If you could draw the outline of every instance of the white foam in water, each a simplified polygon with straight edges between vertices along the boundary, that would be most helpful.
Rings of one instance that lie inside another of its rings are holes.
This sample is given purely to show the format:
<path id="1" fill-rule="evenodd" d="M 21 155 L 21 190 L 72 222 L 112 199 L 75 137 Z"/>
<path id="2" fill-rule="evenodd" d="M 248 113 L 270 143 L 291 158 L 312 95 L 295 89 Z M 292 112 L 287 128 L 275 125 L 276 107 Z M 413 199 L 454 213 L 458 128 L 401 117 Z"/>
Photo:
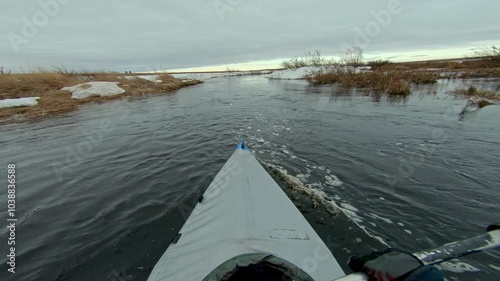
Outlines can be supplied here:
<path id="1" fill-rule="evenodd" d="M 370 214 L 366 214 L 370 217 L 381 220 L 389 224 L 393 224 L 393 223 L 390 219 L 384 218 L 375 214 L 371 213 L 368 213 Z"/>
<path id="2" fill-rule="evenodd" d="M 353 221 L 359 224 L 360 224 L 364 221 L 363 220 L 357 213 L 347 209 L 341 209 L 346 216 L 347 216 Z"/>
<path id="3" fill-rule="evenodd" d="M 349 250 L 350 249 L 344 248 L 343 249 L 346 253 L 350 254 L 353 252 Z"/>
<path id="4" fill-rule="evenodd" d="M 323 184 L 318 182 L 314 182 L 316 183 L 310 183 L 306 184 L 307 187 L 312 189 L 315 188 L 319 189 L 323 189 Z"/>
<path id="5" fill-rule="evenodd" d="M 343 202 L 341 202 L 340 205 L 343 208 L 350 210 L 354 212 L 358 212 L 358 209 L 351 205 L 347 203 Z"/>
<path id="6" fill-rule="evenodd" d="M 288 184 L 288 186 L 292 188 L 300 191 L 310 196 L 321 204 L 325 206 L 330 213 L 335 214 L 340 210 L 338 206 L 320 189 L 312 189 L 305 186 L 299 179 L 288 174 L 288 173 L 284 168 L 262 161 L 261 162 L 265 165 L 270 168 L 276 170 L 285 180 Z"/>
<path id="7" fill-rule="evenodd" d="M 414 234 L 411 232 L 413 231 L 408 230 L 405 229 L 404 231 L 410 235 Z"/>
<path id="8" fill-rule="evenodd" d="M 386 199 L 384 197 L 380 197 L 379 199 L 385 201 Z"/>
<path id="9" fill-rule="evenodd" d="M 310 176 L 310 174 L 299 174 L 295 176 L 300 180 L 304 180 L 309 178 Z"/>
<path id="10" fill-rule="evenodd" d="M 343 182 L 338 179 L 339 178 L 334 175 L 329 174 L 331 175 L 325 176 L 326 182 L 326 184 L 331 186 L 336 187 L 342 186 Z"/>
<path id="11" fill-rule="evenodd" d="M 276 171 L 287 181 L 290 187 L 294 189 L 299 190 L 310 196 L 326 207 L 329 212 L 335 213 L 339 211 L 343 213 L 361 229 L 369 236 L 379 241 L 383 245 L 390 247 L 384 239 L 369 232 L 362 224 L 364 220 L 357 212 L 358 210 L 353 206 L 345 202 L 343 203 L 342 207 L 336 204 L 335 201 L 331 200 L 323 190 L 323 183 L 309 183 L 305 184 L 300 181 L 302 174 L 297 175 L 297 177 L 290 176 L 286 170 L 282 167 L 262 161 L 261 161 L 263 165 Z M 316 170 L 327 171 L 329 175 L 325 176 L 327 186 L 341 186 L 343 183 L 334 175 L 332 175 L 330 170 L 323 167 L 319 167 L 315 165 L 311 165 L 305 160 L 298 158 L 305 163 L 308 178 L 311 174 L 311 170 Z M 334 198 L 339 201 L 342 200 L 337 194 Z M 379 218 L 391 223 L 392 221 L 376 216 Z M 374 227 L 378 226 L 374 223 L 370 223 Z M 273 151 L 271 151 L 271 156 L 275 155 Z M 278 162 L 275 159 L 274 162 Z"/>
<path id="12" fill-rule="evenodd" d="M 462 262 L 456 261 L 458 262 L 445 262 L 439 265 L 439 267 L 443 270 L 450 272 L 457 273 L 473 272 L 477 272 L 481 271 L 477 268 L 469 264 Z"/>
<path id="13" fill-rule="evenodd" d="M 500 272 L 500 267 L 490 264 L 489 263 L 489 267 L 495 270 Z"/>
<path id="14" fill-rule="evenodd" d="M 398 225 L 402 227 L 406 226 L 405 225 L 404 223 L 399 222 Z"/>
<path id="15" fill-rule="evenodd" d="M 371 234 L 366 228 L 365 226 L 358 224 L 360 223 L 355 222 L 367 235 L 379 241 L 381 244 L 386 246 L 389 247 L 389 246 L 385 240 L 379 236 Z"/>
<path id="16" fill-rule="evenodd" d="M 341 205 L 340 207 L 338 206 L 339 209 L 343 211 L 342 212 L 352 220 L 357 223 L 359 224 L 363 222 L 363 218 L 360 216 L 359 216 L 357 212 L 358 210 L 352 206 L 346 203 L 341 203 Z"/>

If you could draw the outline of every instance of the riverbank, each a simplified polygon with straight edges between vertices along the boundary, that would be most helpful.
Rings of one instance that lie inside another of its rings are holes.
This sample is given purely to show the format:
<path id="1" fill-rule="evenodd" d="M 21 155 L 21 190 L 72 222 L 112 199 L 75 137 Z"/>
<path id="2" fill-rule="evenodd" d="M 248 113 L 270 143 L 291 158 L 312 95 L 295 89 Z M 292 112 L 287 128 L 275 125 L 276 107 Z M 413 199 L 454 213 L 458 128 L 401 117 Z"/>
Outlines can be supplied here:
<path id="1" fill-rule="evenodd" d="M 378 95 L 386 95 L 404 98 L 412 94 L 417 85 L 433 84 L 442 79 L 495 78 L 500 78 L 500 63 L 497 56 L 433 61 L 396 63 L 388 61 L 377 61 L 363 62 L 360 58 L 353 62 L 343 58 L 338 62 L 322 59 L 319 52 L 303 59 L 294 59 L 293 68 L 273 70 L 186 73 L 135 74 L 103 73 L 77 73 L 65 70 L 54 72 L 46 71 L 24 74 L 0 74 L 0 123 L 36 120 L 76 110 L 80 104 L 100 103 L 110 100 L 141 97 L 152 94 L 164 93 L 201 83 L 209 79 L 238 76 L 260 76 L 270 79 L 292 80 L 305 79 L 312 85 L 338 84 L 346 88 L 369 88 Z M 498 88 L 486 91 L 480 87 L 476 91 L 470 90 L 468 84 L 461 89 L 456 89 L 455 97 L 469 99 L 471 105 L 481 108 L 490 105 L 497 104 L 500 99 Z"/>
<path id="2" fill-rule="evenodd" d="M 424 84 L 434 84 L 443 79 L 496 78 L 500 78 L 500 55 L 494 53 L 488 56 L 447 60 L 422 61 L 414 62 L 394 62 L 383 60 L 365 62 L 363 58 L 363 49 L 352 47 L 338 61 L 322 57 L 319 51 L 306 53 L 304 57 L 293 58 L 282 63 L 285 69 L 268 76 L 269 79 L 282 79 L 287 80 L 304 79 L 314 86 L 337 84 L 347 89 L 362 88 L 370 90 L 378 95 L 387 95 L 393 97 L 405 97 L 412 94 L 416 86 Z M 468 99 L 470 105 L 481 108 L 495 104 L 500 98 L 499 90 L 491 91 L 465 85 L 450 92 L 455 97 Z M 496 46 L 490 50 L 497 51 Z"/>
<path id="3" fill-rule="evenodd" d="M 377 92 L 392 95 L 409 95 L 412 91 L 412 84 L 431 84 L 435 83 L 440 79 L 458 79 L 481 78 L 500 78 L 500 61 L 498 56 L 473 58 L 450 60 L 442 60 L 418 62 L 413 62 L 395 63 L 388 61 L 373 61 L 361 64 L 341 64 L 323 65 L 310 72 L 304 77 L 313 85 L 340 84 L 348 88 L 370 88 Z"/>
<path id="4" fill-rule="evenodd" d="M 176 78 L 166 74 L 149 75 L 106 73 L 76 73 L 36 72 L 23 74 L 6 74 L 0 75 L 0 123 L 36 120 L 76 110 L 80 104 L 99 103 L 117 99 L 127 99 L 141 97 L 153 94 L 166 93 L 203 82 L 197 80 Z"/>

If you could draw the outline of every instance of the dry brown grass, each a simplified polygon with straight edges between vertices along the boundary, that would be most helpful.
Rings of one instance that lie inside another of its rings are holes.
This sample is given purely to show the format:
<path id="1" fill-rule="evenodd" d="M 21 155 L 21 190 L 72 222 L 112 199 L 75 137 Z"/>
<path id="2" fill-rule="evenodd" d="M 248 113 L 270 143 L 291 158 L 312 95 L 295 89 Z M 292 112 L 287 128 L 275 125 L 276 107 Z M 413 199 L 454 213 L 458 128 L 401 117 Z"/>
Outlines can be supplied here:
<path id="1" fill-rule="evenodd" d="M 307 77 L 308 81 L 314 85 L 332 84 L 337 83 L 349 88 L 353 88 L 357 87 L 362 88 L 370 88 L 378 92 L 382 92 L 392 95 L 407 95 L 411 93 L 411 83 L 424 84 L 435 83 L 439 77 L 439 74 L 433 72 L 423 71 L 387 71 L 382 69 L 374 71 L 356 72 L 338 68 L 327 71 L 315 73 Z"/>
<path id="2" fill-rule="evenodd" d="M 429 61 L 411 62 L 393 63 L 386 66 L 394 68 L 399 67 L 403 67 L 414 70 L 417 69 L 429 69 L 452 70 L 472 70 L 477 69 L 496 68 L 500 67 L 500 56 L 486 56 L 488 57 L 469 58 L 457 59 L 437 60 Z"/>
<path id="3" fill-rule="evenodd" d="M 74 73 L 68 72 L 64 73 L 42 72 L 37 73 L 17 74 L 8 74 L 0 75 L 0 100 L 27 97 L 40 97 L 38 106 L 0 109 L 0 122 L 38 119 L 58 114 L 72 111 L 77 109 L 78 105 L 90 103 L 99 103 L 111 100 L 124 98 L 139 97 L 156 93 L 164 93 L 179 89 L 188 86 L 200 83 L 200 81 L 183 81 L 162 73 L 159 78 L 163 82 L 157 83 L 139 78 L 126 79 L 123 74 L 103 73 Z M 71 99 L 71 93 L 59 90 L 64 87 L 71 86 L 93 81 L 120 82 L 119 86 L 127 92 L 121 95 L 105 97 L 91 97 L 80 100 Z M 126 74 L 126 76 L 135 76 L 132 74 Z"/>
<path id="4" fill-rule="evenodd" d="M 472 78 L 500 78 L 500 67 L 495 68 L 474 69 L 472 69 L 466 70 L 459 74 L 458 77 L 463 79 Z"/>
<path id="5" fill-rule="evenodd" d="M 493 105 L 495 104 L 487 100 L 481 100 L 477 102 L 477 104 L 480 109 L 485 107 L 488 106 Z"/>
<path id="6" fill-rule="evenodd" d="M 500 100 L 500 94 L 495 93 L 495 92 L 484 90 L 479 89 L 473 86 L 463 86 L 456 89 L 452 92 L 456 97 L 463 98 L 478 98 L 492 100 Z"/>

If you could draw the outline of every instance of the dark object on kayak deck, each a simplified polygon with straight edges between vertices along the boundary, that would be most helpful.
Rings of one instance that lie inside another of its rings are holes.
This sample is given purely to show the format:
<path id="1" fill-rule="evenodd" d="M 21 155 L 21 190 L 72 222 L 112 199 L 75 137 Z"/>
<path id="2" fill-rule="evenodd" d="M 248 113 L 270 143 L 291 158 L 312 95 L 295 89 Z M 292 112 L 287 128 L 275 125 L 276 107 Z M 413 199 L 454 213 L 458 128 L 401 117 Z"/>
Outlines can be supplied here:
<path id="1" fill-rule="evenodd" d="M 366 256 L 360 257 L 351 257 L 348 264 L 353 271 L 359 272 L 363 272 L 369 275 L 372 280 L 380 281 L 384 281 L 388 280 L 393 281 L 430 281 L 432 280 L 441 281 L 445 279 L 439 279 L 440 275 L 436 275 L 435 270 L 439 271 L 437 268 L 430 266 L 436 270 L 426 267 L 424 269 L 424 264 L 419 259 L 412 255 L 395 249 L 388 249 L 380 252 L 376 252 Z"/>
<path id="2" fill-rule="evenodd" d="M 233 281 L 253 281 L 257 280 L 262 281 L 314 281 L 309 275 L 296 266 L 284 260 L 271 255 L 250 254 L 248 255 L 244 255 L 234 258 L 218 267 L 202 281 L 208 280 Z"/>
<path id="3" fill-rule="evenodd" d="M 487 229 L 488 232 L 491 232 L 496 230 L 500 230 L 500 224 L 496 224 L 494 225 L 490 225 Z"/>
<path id="4" fill-rule="evenodd" d="M 405 280 L 403 281 L 444 281 L 445 279 L 444 273 L 440 270 L 434 266 L 433 266 L 427 265 L 429 266 L 425 266 L 418 269 L 414 272 Z"/>
<path id="5" fill-rule="evenodd" d="M 362 257 L 352 257 L 348 265 L 357 273 L 346 275 L 328 248 L 296 207 L 254 156 L 242 140 L 237 148 L 206 190 L 191 214 L 149 276 L 148 281 L 230 281 L 241 280 L 284 281 L 430 281 L 444 281 L 443 273 L 433 265 L 462 256 L 494 249 L 500 247 L 500 227 L 496 225 L 490 226 L 487 233 L 411 254 L 391 249 Z"/>

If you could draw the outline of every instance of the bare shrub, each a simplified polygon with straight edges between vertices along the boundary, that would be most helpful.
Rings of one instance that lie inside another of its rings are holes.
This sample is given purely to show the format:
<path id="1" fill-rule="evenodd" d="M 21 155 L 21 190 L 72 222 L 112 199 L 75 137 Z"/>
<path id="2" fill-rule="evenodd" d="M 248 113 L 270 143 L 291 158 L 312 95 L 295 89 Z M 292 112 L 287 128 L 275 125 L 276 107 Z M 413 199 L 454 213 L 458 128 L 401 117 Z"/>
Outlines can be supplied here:
<path id="1" fill-rule="evenodd" d="M 282 67 L 286 69 L 295 69 L 304 67 L 311 66 L 319 67 L 335 63 L 335 61 L 324 58 L 319 50 L 313 51 L 307 51 L 303 57 L 294 57 L 288 60 L 283 61 L 281 64 Z"/>
<path id="2" fill-rule="evenodd" d="M 361 47 L 357 46 L 352 46 L 354 47 L 349 48 L 346 50 L 341 58 L 341 63 L 345 65 L 352 66 L 359 66 L 363 65 L 364 57 L 364 53 Z"/>
<path id="3" fill-rule="evenodd" d="M 472 51 L 472 56 L 479 57 L 489 57 L 500 56 L 500 48 L 498 48 L 494 45 L 490 46 L 483 46 L 474 48 L 470 51 Z"/>
<path id="4" fill-rule="evenodd" d="M 453 93 L 456 97 L 465 98 L 478 98 L 494 100 L 500 100 L 500 94 L 490 91 L 479 89 L 471 85 L 469 86 L 463 86 L 459 87 L 452 91 L 452 95 Z"/>
<path id="5" fill-rule="evenodd" d="M 371 67 L 374 71 L 375 70 L 388 66 L 392 64 L 392 62 L 388 60 L 374 60 L 376 61 L 371 61 L 367 62 L 367 65 Z"/>

